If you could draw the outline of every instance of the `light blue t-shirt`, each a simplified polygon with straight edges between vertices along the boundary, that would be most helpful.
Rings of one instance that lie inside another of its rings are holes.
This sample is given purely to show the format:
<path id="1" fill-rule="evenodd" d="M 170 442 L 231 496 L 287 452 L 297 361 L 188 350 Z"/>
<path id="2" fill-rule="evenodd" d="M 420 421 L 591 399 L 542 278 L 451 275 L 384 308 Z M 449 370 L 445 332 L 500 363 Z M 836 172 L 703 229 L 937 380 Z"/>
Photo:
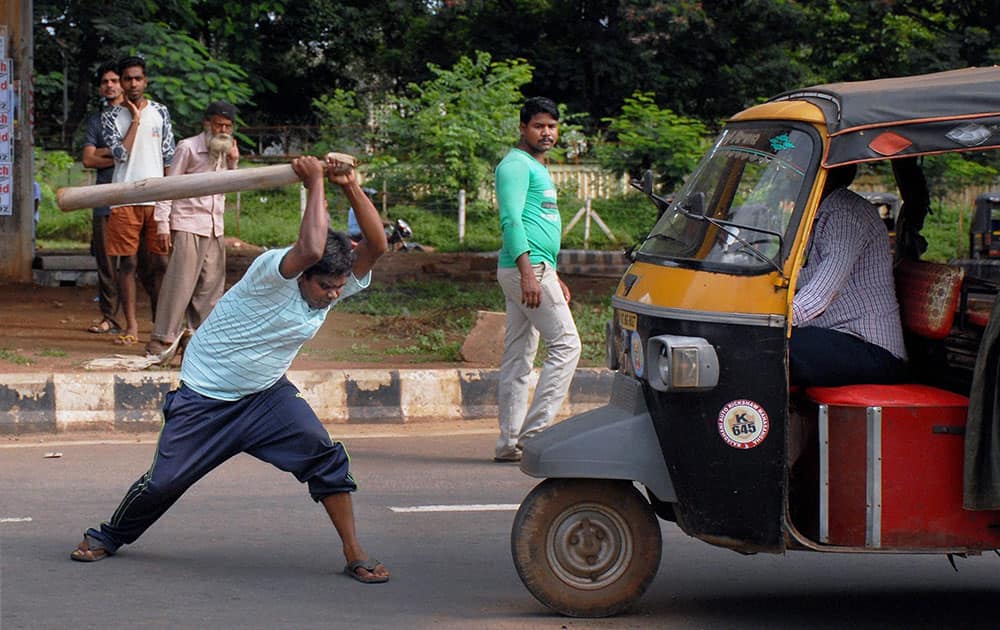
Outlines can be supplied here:
<path id="1" fill-rule="evenodd" d="M 286 279 L 280 274 L 279 264 L 290 247 L 262 253 L 251 265 L 242 279 L 223 295 L 191 340 L 184 354 L 180 377 L 184 384 L 200 394 L 215 399 L 232 401 L 268 388 L 284 375 L 303 344 L 315 335 L 325 320 L 330 308 L 339 301 L 368 287 L 371 279 L 371 271 L 361 280 L 351 274 L 339 297 L 327 308 L 311 309 L 301 295 L 297 278 Z"/>

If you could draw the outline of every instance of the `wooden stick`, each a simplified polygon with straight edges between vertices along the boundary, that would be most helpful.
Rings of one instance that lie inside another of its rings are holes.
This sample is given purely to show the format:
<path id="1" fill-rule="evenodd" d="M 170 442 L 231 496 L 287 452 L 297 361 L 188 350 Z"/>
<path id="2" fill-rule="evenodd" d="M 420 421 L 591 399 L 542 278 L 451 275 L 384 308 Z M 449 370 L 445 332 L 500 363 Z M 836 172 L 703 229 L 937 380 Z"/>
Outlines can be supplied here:
<path id="1" fill-rule="evenodd" d="M 286 164 L 255 168 L 228 170 L 150 178 L 131 182 L 60 188 L 56 193 L 58 207 L 64 211 L 105 206 L 124 205 L 196 197 L 240 191 L 280 187 L 300 181 L 291 166 Z M 326 157 L 339 162 L 333 166 L 341 171 L 347 165 L 354 166 L 354 158 L 346 154 L 332 153 Z"/>

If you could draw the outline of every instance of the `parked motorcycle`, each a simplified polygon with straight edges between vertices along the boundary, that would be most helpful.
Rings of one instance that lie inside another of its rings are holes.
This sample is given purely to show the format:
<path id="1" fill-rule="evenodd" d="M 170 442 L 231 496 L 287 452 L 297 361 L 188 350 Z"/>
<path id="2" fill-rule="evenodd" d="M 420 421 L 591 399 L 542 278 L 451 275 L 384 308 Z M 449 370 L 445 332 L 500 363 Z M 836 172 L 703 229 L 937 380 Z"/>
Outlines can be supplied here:
<path id="1" fill-rule="evenodd" d="M 385 226 L 385 230 L 390 251 L 424 251 L 424 247 L 417 243 L 408 242 L 406 241 L 414 235 L 410 226 L 404 219 L 398 218 Z"/>

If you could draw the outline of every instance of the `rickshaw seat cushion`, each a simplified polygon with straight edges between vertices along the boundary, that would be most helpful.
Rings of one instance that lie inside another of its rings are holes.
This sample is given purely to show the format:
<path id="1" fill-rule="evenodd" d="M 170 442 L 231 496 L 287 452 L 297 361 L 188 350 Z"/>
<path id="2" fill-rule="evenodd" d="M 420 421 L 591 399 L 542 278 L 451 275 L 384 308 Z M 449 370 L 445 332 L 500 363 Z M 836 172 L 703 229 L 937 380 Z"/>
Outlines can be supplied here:
<path id="1" fill-rule="evenodd" d="M 922 384 L 857 384 L 837 387 L 810 387 L 806 389 L 806 396 L 815 403 L 833 406 L 868 407 L 968 407 L 968 397 L 956 393 Z"/>
<path id="2" fill-rule="evenodd" d="M 963 269 L 938 263 L 912 260 L 903 260 L 896 266 L 895 273 L 897 298 L 900 306 L 900 315 L 904 329 L 921 337 L 937 340 L 947 337 L 953 325 L 956 309 L 959 301 L 964 273 Z"/>

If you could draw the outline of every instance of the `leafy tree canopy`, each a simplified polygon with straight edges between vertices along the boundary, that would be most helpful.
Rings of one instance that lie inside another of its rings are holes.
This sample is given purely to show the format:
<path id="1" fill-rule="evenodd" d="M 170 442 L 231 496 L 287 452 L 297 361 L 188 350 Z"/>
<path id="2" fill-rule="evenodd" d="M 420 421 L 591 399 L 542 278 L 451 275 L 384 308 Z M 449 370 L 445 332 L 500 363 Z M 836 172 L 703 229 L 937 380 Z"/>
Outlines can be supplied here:
<path id="1" fill-rule="evenodd" d="M 532 67 L 522 60 L 493 61 L 488 53 L 478 52 L 474 58 L 462 57 L 450 70 L 429 64 L 433 78 L 420 84 L 409 84 L 406 94 L 395 98 L 383 121 L 386 153 L 391 154 L 391 162 L 382 166 L 401 180 L 435 195 L 451 196 L 460 189 L 465 189 L 472 199 L 476 197 L 481 186 L 492 179 L 492 170 L 506 149 L 516 143 L 518 123 L 517 113 L 523 100 L 521 88 L 531 80 Z"/>

